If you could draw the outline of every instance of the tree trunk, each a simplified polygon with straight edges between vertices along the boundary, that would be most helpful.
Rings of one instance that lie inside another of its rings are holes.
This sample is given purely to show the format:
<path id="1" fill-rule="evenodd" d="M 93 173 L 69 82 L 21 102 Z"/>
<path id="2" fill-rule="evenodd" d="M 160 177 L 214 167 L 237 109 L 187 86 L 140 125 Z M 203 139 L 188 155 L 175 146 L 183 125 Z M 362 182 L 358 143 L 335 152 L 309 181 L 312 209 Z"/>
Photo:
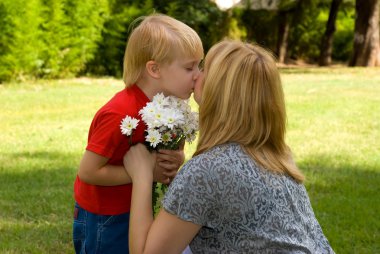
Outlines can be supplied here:
<path id="1" fill-rule="evenodd" d="M 279 14 L 279 21 L 278 34 L 277 49 L 276 49 L 279 63 L 284 63 L 287 51 L 288 39 L 290 24 L 288 16 L 289 16 L 289 12 L 287 11 L 280 11 Z"/>
<path id="2" fill-rule="evenodd" d="M 379 29 L 379 4 L 378 0 L 356 0 L 356 14 L 355 25 L 354 44 L 353 55 L 350 62 L 350 66 L 380 66 L 380 52 Z"/>
<path id="3" fill-rule="evenodd" d="M 339 7 L 342 2 L 342 0 L 333 0 L 331 6 L 328 21 L 326 26 L 326 30 L 323 37 L 322 38 L 320 51 L 319 64 L 321 66 L 329 66 L 331 63 L 331 59 L 333 44 L 333 37 L 336 29 L 335 25 L 338 11 Z"/>

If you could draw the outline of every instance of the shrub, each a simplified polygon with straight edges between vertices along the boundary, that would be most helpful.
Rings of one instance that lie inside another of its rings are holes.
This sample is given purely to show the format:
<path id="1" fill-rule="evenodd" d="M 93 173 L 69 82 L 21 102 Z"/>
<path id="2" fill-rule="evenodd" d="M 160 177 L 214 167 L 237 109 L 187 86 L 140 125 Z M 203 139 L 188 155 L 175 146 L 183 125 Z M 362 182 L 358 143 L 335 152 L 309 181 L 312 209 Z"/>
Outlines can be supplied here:
<path id="1" fill-rule="evenodd" d="M 0 63 L 2 67 L 0 71 L 0 81 L 24 79 L 26 77 L 44 77 L 53 78 L 70 76 L 78 74 L 84 68 L 87 61 L 93 58 L 96 47 L 96 42 L 100 39 L 101 29 L 103 27 L 104 17 L 107 12 L 107 0 L 85 0 L 81 1 L 71 0 L 31 0 L 27 1 L 17 0 L 3 0 L 0 4 L 0 42 Z"/>

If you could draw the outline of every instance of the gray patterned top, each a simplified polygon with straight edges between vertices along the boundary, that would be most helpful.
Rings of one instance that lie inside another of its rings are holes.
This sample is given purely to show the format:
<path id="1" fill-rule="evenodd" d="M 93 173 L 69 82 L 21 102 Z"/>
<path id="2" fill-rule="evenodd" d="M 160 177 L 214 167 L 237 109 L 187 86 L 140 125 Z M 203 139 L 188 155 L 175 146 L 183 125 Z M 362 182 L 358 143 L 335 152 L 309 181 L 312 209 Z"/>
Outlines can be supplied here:
<path id="1" fill-rule="evenodd" d="M 193 253 L 304 253 L 334 253 L 319 224 L 314 215 L 306 190 L 302 184 L 298 184 L 291 178 L 287 176 L 274 174 L 268 171 L 260 169 L 238 144 L 232 143 L 215 147 L 206 152 L 195 157 L 187 162 L 171 184 L 162 202 L 164 209 L 182 219 L 203 226 L 189 246 Z"/>

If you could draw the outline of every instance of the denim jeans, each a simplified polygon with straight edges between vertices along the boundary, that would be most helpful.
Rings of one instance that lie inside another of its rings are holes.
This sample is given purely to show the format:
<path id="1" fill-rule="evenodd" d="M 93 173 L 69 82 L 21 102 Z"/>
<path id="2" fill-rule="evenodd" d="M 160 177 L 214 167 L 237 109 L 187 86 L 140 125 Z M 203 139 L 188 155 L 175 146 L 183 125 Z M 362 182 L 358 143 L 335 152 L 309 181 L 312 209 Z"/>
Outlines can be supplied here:
<path id="1" fill-rule="evenodd" d="M 73 241 L 76 254 L 99 254 L 97 253 L 105 254 L 110 253 L 114 254 L 121 253 L 129 253 L 128 237 L 129 223 L 129 213 L 118 215 L 110 215 L 112 216 L 94 214 L 87 211 L 82 208 L 77 204 L 75 204 L 73 228 Z"/>

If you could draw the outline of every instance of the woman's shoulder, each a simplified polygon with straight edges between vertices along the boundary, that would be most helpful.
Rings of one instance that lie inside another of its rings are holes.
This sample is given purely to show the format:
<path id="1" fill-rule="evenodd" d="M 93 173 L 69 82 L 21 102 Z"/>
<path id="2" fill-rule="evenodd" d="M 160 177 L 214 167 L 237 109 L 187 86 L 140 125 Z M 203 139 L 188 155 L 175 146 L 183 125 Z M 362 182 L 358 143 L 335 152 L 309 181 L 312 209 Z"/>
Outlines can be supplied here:
<path id="1" fill-rule="evenodd" d="M 224 159 L 225 158 L 240 152 L 241 150 L 239 144 L 235 143 L 227 143 L 225 144 L 217 145 L 194 157 L 187 162 L 189 164 L 196 164 L 200 162 L 206 162 L 204 163 L 211 162 L 217 162 Z"/>
<path id="2" fill-rule="evenodd" d="M 193 158 L 197 158 L 208 159 L 218 159 L 236 155 L 237 154 L 245 153 L 241 147 L 238 143 L 231 142 L 229 143 L 221 144 L 213 147 L 198 155 Z"/>
<path id="3" fill-rule="evenodd" d="M 215 170 L 219 170 L 222 168 L 226 170 L 233 170 L 234 167 L 241 163 L 241 160 L 243 159 L 251 160 L 245 153 L 239 144 L 235 143 L 227 143 L 213 147 L 206 151 L 194 157 L 184 164 L 183 168 L 189 171 L 197 171 L 204 172 L 204 170 L 207 170 L 207 174 L 211 174 Z"/>

